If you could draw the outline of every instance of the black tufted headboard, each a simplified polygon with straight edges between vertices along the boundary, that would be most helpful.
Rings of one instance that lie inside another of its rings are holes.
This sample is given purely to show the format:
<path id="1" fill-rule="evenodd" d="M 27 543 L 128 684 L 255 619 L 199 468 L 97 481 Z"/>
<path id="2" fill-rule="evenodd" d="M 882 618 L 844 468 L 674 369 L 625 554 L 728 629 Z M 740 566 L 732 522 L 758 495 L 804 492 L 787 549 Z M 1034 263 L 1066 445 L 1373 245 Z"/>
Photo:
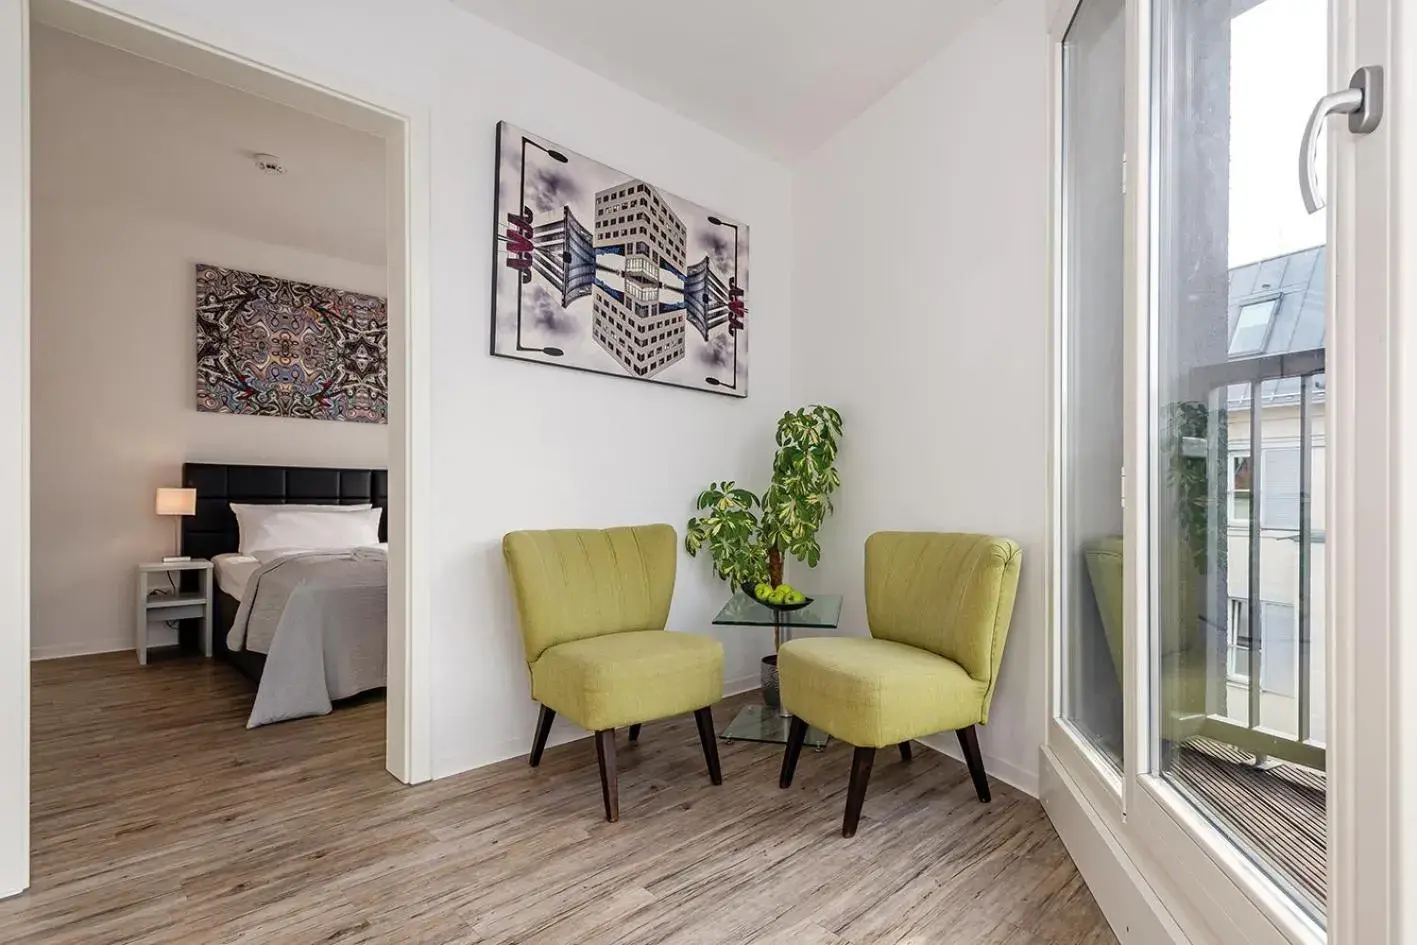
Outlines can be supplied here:
<path id="1" fill-rule="evenodd" d="M 317 504 L 347 504 L 370 503 L 384 510 L 379 529 L 380 540 L 387 540 L 388 472 L 383 469 L 352 469 L 201 463 L 187 463 L 183 465 L 182 486 L 197 489 L 196 515 L 183 518 L 181 528 L 181 554 L 210 559 L 217 554 L 237 552 L 239 544 L 238 526 L 230 502 L 278 504 L 294 503 Z"/>

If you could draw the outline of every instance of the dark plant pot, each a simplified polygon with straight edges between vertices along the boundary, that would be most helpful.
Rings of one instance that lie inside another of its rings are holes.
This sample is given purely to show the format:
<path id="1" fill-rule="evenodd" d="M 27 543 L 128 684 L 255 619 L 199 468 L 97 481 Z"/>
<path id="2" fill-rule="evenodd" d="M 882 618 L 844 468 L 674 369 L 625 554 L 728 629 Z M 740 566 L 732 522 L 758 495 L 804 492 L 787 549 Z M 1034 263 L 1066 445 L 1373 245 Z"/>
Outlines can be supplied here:
<path id="1" fill-rule="evenodd" d="M 779 709 L 781 705 L 777 659 L 776 654 L 762 658 L 761 673 L 761 688 L 764 704 L 771 708 Z"/>

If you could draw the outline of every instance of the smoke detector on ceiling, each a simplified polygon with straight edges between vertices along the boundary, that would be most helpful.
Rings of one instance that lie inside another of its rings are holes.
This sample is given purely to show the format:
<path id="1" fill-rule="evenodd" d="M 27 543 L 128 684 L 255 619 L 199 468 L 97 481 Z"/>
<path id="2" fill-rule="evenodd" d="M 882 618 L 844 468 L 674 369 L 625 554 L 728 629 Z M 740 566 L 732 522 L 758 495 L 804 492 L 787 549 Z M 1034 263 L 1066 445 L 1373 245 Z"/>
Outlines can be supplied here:
<path id="1" fill-rule="evenodd" d="M 257 153 L 252 156 L 256 166 L 263 172 L 267 174 L 276 176 L 284 174 L 286 170 L 279 157 L 268 153 Z"/>

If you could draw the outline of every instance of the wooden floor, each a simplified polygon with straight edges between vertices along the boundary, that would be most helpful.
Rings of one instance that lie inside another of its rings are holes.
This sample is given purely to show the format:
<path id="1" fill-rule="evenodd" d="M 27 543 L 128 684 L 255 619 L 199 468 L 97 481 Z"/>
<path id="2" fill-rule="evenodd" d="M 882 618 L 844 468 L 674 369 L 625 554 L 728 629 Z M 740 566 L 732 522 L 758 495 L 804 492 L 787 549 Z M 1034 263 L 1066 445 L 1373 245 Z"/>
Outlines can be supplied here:
<path id="1" fill-rule="evenodd" d="M 245 731 L 251 691 L 229 668 L 200 661 L 159 662 L 142 670 L 128 654 L 34 664 L 33 888 L 0 906 L 0 941 L 44 945 L 279 943 L 283 945 L 510 943 L 732 943 L 736 945 L 925 945 L 1103 945 L 1116 941 L 1036 801 L 996 781 L 992 805 L 979 805 L 963 765 L 925 749 L 905 764 L 893 753 L 880 754 L 857 838 L 843 841 L 839 832 L 850 754 L 843 745 L 803 755 L 792 790 L 776 788 L 780 748 L 749 743 L 722 744 L 723 787 L 709 785 L 691 716 L 647 725 L 635 747 L 621 741 L 621 823 L 603 822 L 593 746 L 585 740 L 548 750 L 540 770 L 515 760 L 412 789 L 399 785 L 382 770 L 383 703 L 358 704 L 324 717 Z M 717 709 L 720 728 L 743 697 Z"/>
<path id="2" fill-rule="evenodd" d="M 1326 780 L 1323 772 L 1283 763 L 1263 770 L 1252 765 L 1253 757 L 1219 741 L 1201 738 L 1191 741 L 1177 753 L 1169 777 L 1192 796 L 1242 848 L 1261 857 L 1315 912 L 1324 913 L 1327 887 L 1327 839 Z"/>

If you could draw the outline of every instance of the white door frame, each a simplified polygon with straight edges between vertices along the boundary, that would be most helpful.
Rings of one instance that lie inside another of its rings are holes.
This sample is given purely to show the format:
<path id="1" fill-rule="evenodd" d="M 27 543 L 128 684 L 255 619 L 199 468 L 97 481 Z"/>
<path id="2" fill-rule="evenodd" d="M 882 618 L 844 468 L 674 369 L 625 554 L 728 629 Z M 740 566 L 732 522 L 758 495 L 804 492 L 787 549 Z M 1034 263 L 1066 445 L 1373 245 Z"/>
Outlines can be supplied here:
<path id="1" fill-rule="evenodd" d="M 1417 23 L 1406 0 L 1331 0 L 1331 90 L 1345 87 L 1354 68 L 1382 64 L 1388 85 L 1382 126 L 1360 140 L 1348 134 L 1340 120 L 1330 120 L 1330 155 L 1341 148 L 1337 172 L 1330 174 L 1330 273 L 1340 320 L 1329 308 L 1329 401 L 1337 417 L 1329 436 L 1330 507 L 1337 513 L 1330 540 L 1330 561 L 1337 561 L 1327 623 L 1344 631 L 1330 635 L 1329 705 L 1329 929 L 1336 945 L 1417 941 L 1417 705 L 1409 695 L 1417 681 L 1417 414 L 1417 280 L 1411 257 L 1417 242 L 1417 79 Z"/>
<path id="2" fill-rule="evenodd" d="M 28 10 L 24 0 L 0 0 L 0 360 L 0 422 L 4 446 L 0 448 L 0 600 L 5 602 L 0 623 L 0 896 L 16 894 L 28 885 L 29 833 L 29 713 L 30 709 L 29 576 L 28 284 L 29 280 Z"/>
<path id="3" fill-rule="evenodd" d="M 0 897 L 20 892 L 29 885 L 29 458 L 28 351 L 29 295 L 28 40 L 31 15 L 64 29 L 301 110 L 381 135 L 387 140 L 388 245 L 393 248 L 387 260 L 390 331 L 389 636 L 385 767 L 399 780 L 411 784 L 431 779 L 431 593 L 428 566 L 431 402 L 430 395 L 430 116 L 426 105 L 392 100 L 384 90 L 361 87 L 356 78 L 336 90 L 214 44 L 105 7 L 99 0 L 0 0 L 0 353 L 0 430 L 11 447 L 0 451 L 0 594 L 7 605 L 0 627 L 0 781 Z"/>
<path id="4" fill-rule="evenodd" d="M 1070 290 L 1063 252 L 1068 247 L 1064 232 L 1068 211 L 1064 172 L 1065 144 L 1062 118 L 1064 103 L 1064 41 L 1083 0 L 1051 0 L 1048 21 L 1050 44 L 1050 212 L 1048 269 L 1049 301 L 1049 359 L 1048 406 L 1050 425 L 1045 569 L 1049 577 L 1047 602 L 1048 644 L 1046 648 L 1048 695 L 1045 701 L 1046 750 L 1066 758 L 1066 770 L 1084 791 L 1096 814 L 1117 831 L 1123 826 L 1125 782 L 1074 727 L 1064 720 L 1064 659 L 1060 626 L 1069 609 L 1070 589 L 1063 578 L 1063 569 L 1069 558 L 1063 546 L 1066 476 L 1062 459 L 1069 434 L 1066 401 L 1068 366 L 1066 307 Z M 1117 182 L 1122 185 L 1121 154 L 1117 155 Z M 1130 715 L 1124 717 L 1125 732 L 1130 733 Z"/>
<path id="5" fill-rule="evenodd" d="M 1338 945 L 1384 945 L 1417 941 L 1417 699 L 1401 698 L 1417 681 L 1417 536 L 1417 266 L 1417 187 L 1406 186 L 1400 169 L 1417 167 L 1417 52 L 1417 21 L 1395 0 L 1330 0 L 1331 89 L 1342 88 L 1358 65 L 1382 64 L 1388 77 L 1387 113 L 1378 132 L 1356 139 L 1337 120 L 1329 126 L 1330 197 L 1327 409 L 1334 415 L 1327 458 L 1330 582 L 1328 599 L 1329 851 L 1328 941 Z M 1278 895 L 1266 877 L 1213 831 L 1200 815 L 1151 773 L 1151 746 L 1144 718 L 1153 679 L 1147 651 L 1147 512 L 1144 499 L 1151 453 L 1150 246 L 1151 0 L 1128 0 L 1127 187 L 1127 463 L 1135 497 L 1127 506 L 1126 771 L 1121 797 L 1101 765 L 1056 717 L 1061 679 L 1061 590 L 1058 583 L 1062 390 L 1054 377 L 1050 475 L 1050 571 L 1048 739 L 1043 751 L 1043 801 L 1123 943 L 1162 941 L 1286 945 L 1324 942 L 1326 934 Z M 1048 19 L 1054 54 L 1053 158 L 1059 156 L 1059 45 L 1080 0 L 1051 0 Z M 1055 347 L 1062 299 L 1056 242 L 1061 225 L 1060 179 L 1054 171 L 1052 279 Z"/>

